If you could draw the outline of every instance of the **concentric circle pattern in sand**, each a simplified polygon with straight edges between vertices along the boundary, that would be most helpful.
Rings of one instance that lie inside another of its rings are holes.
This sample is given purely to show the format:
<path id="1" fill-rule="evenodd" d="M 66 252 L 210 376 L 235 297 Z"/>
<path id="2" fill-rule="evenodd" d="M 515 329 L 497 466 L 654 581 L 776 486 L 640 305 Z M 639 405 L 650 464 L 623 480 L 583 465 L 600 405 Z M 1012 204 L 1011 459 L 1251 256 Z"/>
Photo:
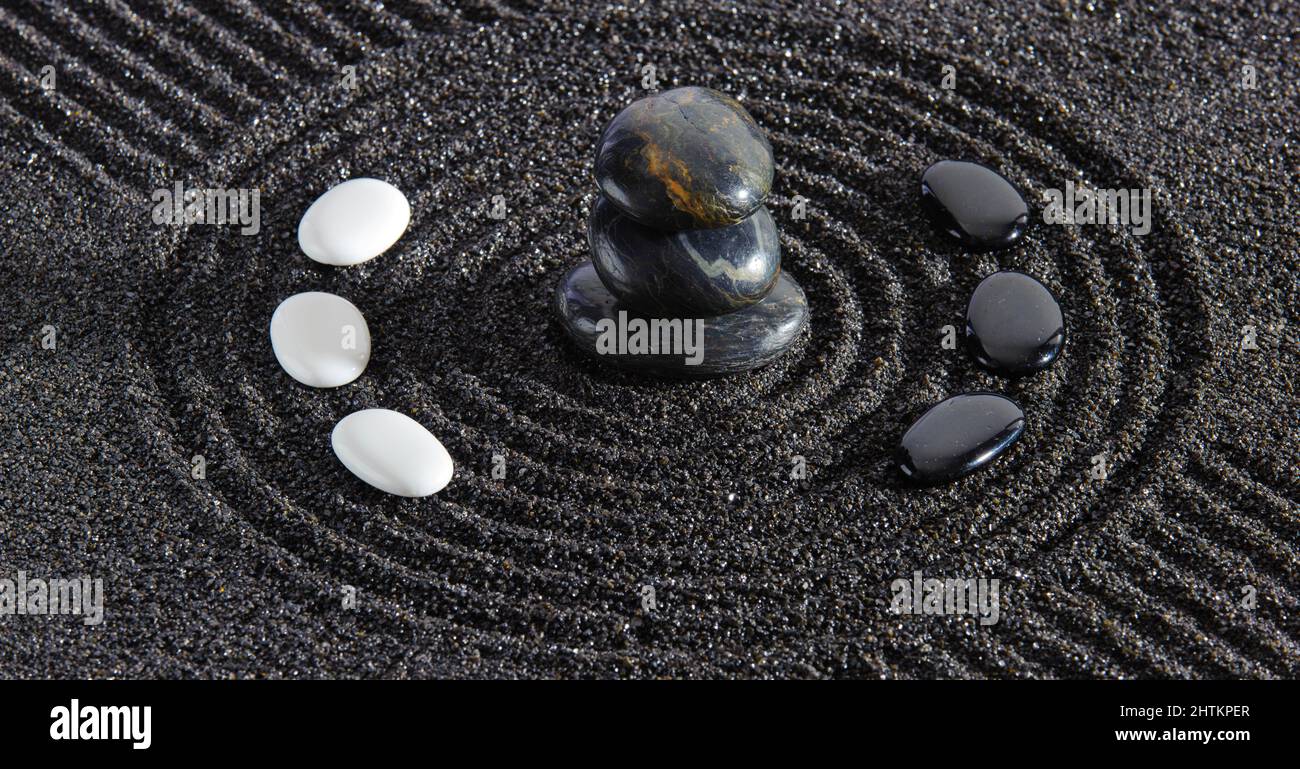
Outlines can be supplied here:
<path id="1" fill-rule="evenodd" d="M 1284 489 L 1244 513 L 1202 477 L 1241 471 L 1225 454 L 1202 452 L 1194 428 L 1205 419 L 1214 351 L 1184 342 L 1212 335 L 1210 258 L 1161 181 L 1081 129 L 1062 99 L 1004 79 L 969 53 L 929 49 L 811 13 L 792 26 L 780 10 L 695 8 L 692 35 L 657 17 L 509 13 L 495 25 L 377 22 L 355 94 L 313 76 L 264 108 L 251 128 L 199 157 L 203 178 L 261 191 L 263 233 L 251 239 L 206 226 L 149 235 L 157 275 L 131 339 L 179 464 L 199 444 L 212 471 L 193 493 L 212 504 L 215 520 L 303 604 L 303 624 L 337 621 L 339 593 L 355 587 L 366 634 L 408 646 L 373 672 L 405 675 L 440 669 L 418 647 L 455 655 L 464 674 L 893 675 L 1277 675 L 1296 668 L 1293 598 L 1295 510 Z M 553 283 L 586 253 L 584 218 L 593 198 L 592 146 L 603 123 L 640 94 L 641 64 L 656 63 L 666 86 L 702 84 L 736 95 L 770 135 L 779 170 L 770 207 L 782 231 L 783 266 L 803 284 L 813 309 L 809 331 L 788 357 L 753 375 L 700 383 L 661 383 L 606 369 L 573 349 L 548 313 Z M 1063 303 L 1070 342 L 1047 373 L 1015 382 L 995 379 L 940 342 L 980 279 L 999 268 L 1039 277 Z M 938 490 L 902 486 L 889 459 L 899 435 L 933 401 L 972 388 L 1005 392 L 1029 417 L 1024 439 L 990 470 Z M 917 204 L 920 171 L 939 158 L 974 158 L 997 168 L 1026 194 L 1035 216 L 1024 242 L 1009 252 L 968 256 L 934 233 Z M 328 449 L 330 428 L 347 413 L 371 406 L 401 410 L 431 429 L 458 462 L 452 485 L 432 499 L 386 497 L 345 472 Z M 359 381 L 333 391 L 300 387 L 277 367 L 266 336 L 270 314 L 284 297 L 310 289 L 341 294 L 364 312 L 374 339 L 371 364 Z M 293 238 L 299 216 L 322 190 L 356 175 L 392 181 L 411 200 L 412 227 L 388 254 L 354 269 L 323 268 L 304 257 Z M 1069 182 L 1097 187 L 1150 188 L 1160 207 L 1152 233 L 1140 238 L 1121 228 L 1044 226 L 1041 193 Z M 921 570 L 927 577 L 996 578 L 1003 584 L 1000 622 L 890 615 L 891 583 Z M 1271 599 L 1247 615 L 1223 612 L 1248 562 Z M 266 69 L 303 67 L 290 46 L 269 52 Z M 951 93 L 937 87 L 943 65 L 956 65 L 963 85 Z M 490 215 L 496 194 L 508 208 L 503 220 Z"/>

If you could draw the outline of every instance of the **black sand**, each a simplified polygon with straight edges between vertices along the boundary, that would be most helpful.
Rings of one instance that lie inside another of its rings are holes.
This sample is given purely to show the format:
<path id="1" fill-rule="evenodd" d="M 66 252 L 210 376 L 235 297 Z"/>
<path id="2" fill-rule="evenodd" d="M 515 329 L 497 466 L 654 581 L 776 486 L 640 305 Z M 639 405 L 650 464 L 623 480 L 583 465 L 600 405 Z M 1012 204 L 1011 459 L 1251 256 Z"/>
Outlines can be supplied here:
<path id="1" fill-rule="evenodd" d="M 0 674 L 7 676 L 300 676 L 1293 677 L 1300 672 L 1300 481 L 1296 191 L 1299 15 L 1289 3 L 1154 9 L 1056 2 L 991 11 L 896 2 L 846 10 L 801 3 L 620 11 L 505 5 L 321 4 L 328 16 L 269 4 L 151 1 L 55 12 L 19 1 L 0 11 L 0 299 L 5 337 L 0 387 L 0 576 L 91 576 L 105 580 L 106 621 L 92 628 L 71 617 L 0 617 Z M 788 358 L 756 375 L 718 382 L 660 384 L 606 371 L 574 352 L 548 314 L 553 282 L 584 255 L 593 143 L 604 121 L 639 94 L 644 64 L 654 64 L 662 87 L 698 83 L 736 94 L 770 134 L 779 165 L 773 202 L 789 269 L 810 295 L 812 329 Z M 1034 226 L 1011 253 L 964 256 L 933 234 L 916 201 L 919 172 L 941 157 L 976 158 L 1001 169 L 1039 208 L 1044 189 L 1076 184 L 1153 190 L 1154 230 L 1141 239 L 1118 227 Z M 979 279 L 1000 266 L 1036 274 L 1063 301 L 1072 337 L 1050 372 L 1008 385 L 939 343 Z M 903 488 L 888 461 L 900 433 L 927 404 L 964 389 L 996 389 L 1016 397 L 1030 417 L 1025 438 L 990 471 L 933 491 Z M 459 462 L 451 487 L 425 501 L 384 496 L 345 472 L 328 449 L 332 424 L 354 409 L 398 408 L 430 427 Z M 302 290 L 336 291 L 362 308 L 376 343 L 364 377 L 334 392 L 305 389 L 278 369 L 266 333 L 277 301 Z M 308 204 L 334 182 L 365 174 L 392 180 L 413 202 L 413 227 L 390 253 L 362 267 L 323 268 L 297 250 L 296 223 Z M 175 184 L 260 188 L 262 231 L 152 225 L 149 192 Z M 924 575 L 1001 579 L 1001 621 L 890 615 L 891 581 Z M 54 64 L 56 92 L 40 93 L 33 78 Z M 356 92 L 339 87 L 345 64 L 356 64 Z M 790 479 L 795 454 L 807 458 L 807 481 Z M 939 90 L 944 64 L 955 67 L 956 91 Z M 504 221 L 487 216 L 495 194 L 509 205 Z M 1245 325 L 1255 326 L 1258 350 L 1240 349 Z M 41 348 L 43 326 L 57 327 L 57 349 Z M 206 457 L 207 479 L 191 478 L 193 455 Z M 1257 89 L 1240 87 L 1245 64 L 1257 68 Z M 505 455 L 506 480 L 492 479 L 493 454 Z M 1107 478 L 1090 478 L 1096 455 L 1106 455 Z M 657 608 L 643 612 L 642 586 L 654 587 Z M 790 217 L 796 195 L 807 199 L 807 219 Z"/>

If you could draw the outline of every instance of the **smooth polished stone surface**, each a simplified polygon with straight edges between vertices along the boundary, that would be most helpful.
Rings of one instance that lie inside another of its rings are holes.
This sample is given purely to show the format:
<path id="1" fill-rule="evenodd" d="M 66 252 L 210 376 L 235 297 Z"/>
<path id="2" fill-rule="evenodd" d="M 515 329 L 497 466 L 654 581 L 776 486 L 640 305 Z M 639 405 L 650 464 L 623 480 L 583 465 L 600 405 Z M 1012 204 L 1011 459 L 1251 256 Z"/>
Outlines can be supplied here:
<path id="1" fill-rule="evenodd" d="M 370 358 L 371 338 L 365 319 L 357 308 L 344 298 L 324 292 L 305 292 L 286 298 L 274 311 L 270 324 L 270 340 L 277 360 L 285 371 L 296 380 L 311 387 L 326 388 L 338 387 L 353 381 L 364 371 Z"/>
<path id="2" fill-rule="evenodd" d="M 1021 436 L 1025 422 L 1023 412 L 1015 402 L 996 393 L 974 392 L 952 396 L 927 410 L 905 433 L 898 448 L 897 463 L 902 475 L 919 484 L 937 484 L 957 479 L 991 463 Z"/>
<path id="3" fill-rule="evenodd" d="M 744 372 L 774 361 L 794 344 L 808 320 L 808 305 L 803 290 L 789 275 L 782 272 L 771 292 L 761 301 L 735 312 L 716 317 L 678 319 L 678 332 L 664 332 L 674 320 L 648 318 L 628 309 L 603 284 L 590 260 L 570 270 L 561 280 L 554 293 L 554 306 L 563 328 L 581 350 L 615 366 L 660 376 L 677 377 L 708 377 Z"/>
<path id="4" fill-rule="evenodd" d="M 434 494 L 446 487 L 453 475 L 453 461 L 443 445 L 426 429 L 412 418 L 398 412 L 385 409 L 367 409 L 352 413 L 340 420 L 332 432 L 331 441 L 334 452 L 345 467 L 367 483 L 387 493 L 407 497 L 422 497 Z"/>
<path id="5" fill-rule="evenodd" d="M 985 251 L 1010 247 L 1021 237 L 1028 223 L 1029 211 L 1026 202 L 1013 185 L 996 171 L 978 163 L 963 161 L 944 160 L 931 165 L 922 176 L 921 192 L 923 204 L 938 228 L 974 251 Z"/>
<path id="6" fill-rule="evenodd" d="M 595 170 L 598 187 L 625 213 L 648 226 L 670 231 L 716 227 L 739 222 L 758 209 L 770 192 L 774 171 L 772 151 L 766 135 L 740 103 L 726 94 L 707 88 L 686 87 L 655 94 L 636 101 L 617 115 L 605 128 L 597 144 Z"/>
<path id="7" fill-rule="evenodd" d="M 717 228 L 666 232 L 643 226 L 622 213 L 603 196 L 596 201 L 589 219 L 588 235 L 595 267 L 605 285 L 628 306 L 657 317 L 688 317 L 720 315 L 746 307 L 762 299 L 775 284 L 780 268 L 780 245 L 776 225 L 764 206 L 740 223 Z"/>
<path id="8" fill-rule="evenodd" d="M 338 266 L 347 266 L 362 263 L 383 253 L 399 239 L 409 225 L 411 212 L 408 201 L 398 189 L 384 181 L 368 178 L 357 178 L 338 184 L 320 196 L 308 209 L 301 219 L 298 230 L 299 245 L 305 254 L 317 262 Z"/>
<path id="9" fill-rule="evenodd" d="M 1001 271 L 986 277 L 973 292 L 967 311 L 966 337 L 967 349 L 979 364 L 994 373 L 1007 376 L 1021 376 L 1045 369 L 1056 360 L 1064 344 L 1066 335 L 1063 314 L 1059 303 L 1044 285 L 1029 275 L 1014 271 Z"/>

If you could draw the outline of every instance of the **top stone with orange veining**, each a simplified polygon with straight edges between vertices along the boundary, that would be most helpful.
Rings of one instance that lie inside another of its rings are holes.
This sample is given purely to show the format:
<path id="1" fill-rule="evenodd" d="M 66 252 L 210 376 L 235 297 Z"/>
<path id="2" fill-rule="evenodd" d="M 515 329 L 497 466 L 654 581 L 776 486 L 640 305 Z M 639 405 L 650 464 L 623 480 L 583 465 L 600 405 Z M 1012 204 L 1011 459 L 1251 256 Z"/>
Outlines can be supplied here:
<path id="1" fill-rule="evenodd" d="M 739 102 L 722 92 L 700 87 L 684 87 L 645 97 L 625 108 L 607 125 L 598 142 L 595 168 L 598 187 L 623 213 L 648 226 L 670 231 L 718 227 L 740 222 L 759 208 L 769 194 L 774 172 L 772 149 L 763 131 Z"/>

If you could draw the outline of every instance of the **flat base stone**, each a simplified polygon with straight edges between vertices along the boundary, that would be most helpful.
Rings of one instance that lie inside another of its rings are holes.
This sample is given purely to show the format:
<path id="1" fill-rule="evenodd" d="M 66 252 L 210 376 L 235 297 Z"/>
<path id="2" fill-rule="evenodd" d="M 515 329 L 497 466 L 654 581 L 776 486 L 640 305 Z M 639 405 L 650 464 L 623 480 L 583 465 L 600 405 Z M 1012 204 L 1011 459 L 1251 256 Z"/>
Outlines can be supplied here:
<path id="1" fill-rule="evenodd" d="M 711 318 L 653 318 L 637 312 L 618 300 L 602 283 L 591 261 L 585 261 L 564 274 L 554 293 L 554 308 L 565 331 L 581 350 L 613 366 L 658 376 L 691 378 L 720 376 L 752 370 L 775 360 L 793 345 L 809 318 L 807 298 L 796 280 L 782 272 L 770 293 L 760 301 L 738 311 Z"/>

